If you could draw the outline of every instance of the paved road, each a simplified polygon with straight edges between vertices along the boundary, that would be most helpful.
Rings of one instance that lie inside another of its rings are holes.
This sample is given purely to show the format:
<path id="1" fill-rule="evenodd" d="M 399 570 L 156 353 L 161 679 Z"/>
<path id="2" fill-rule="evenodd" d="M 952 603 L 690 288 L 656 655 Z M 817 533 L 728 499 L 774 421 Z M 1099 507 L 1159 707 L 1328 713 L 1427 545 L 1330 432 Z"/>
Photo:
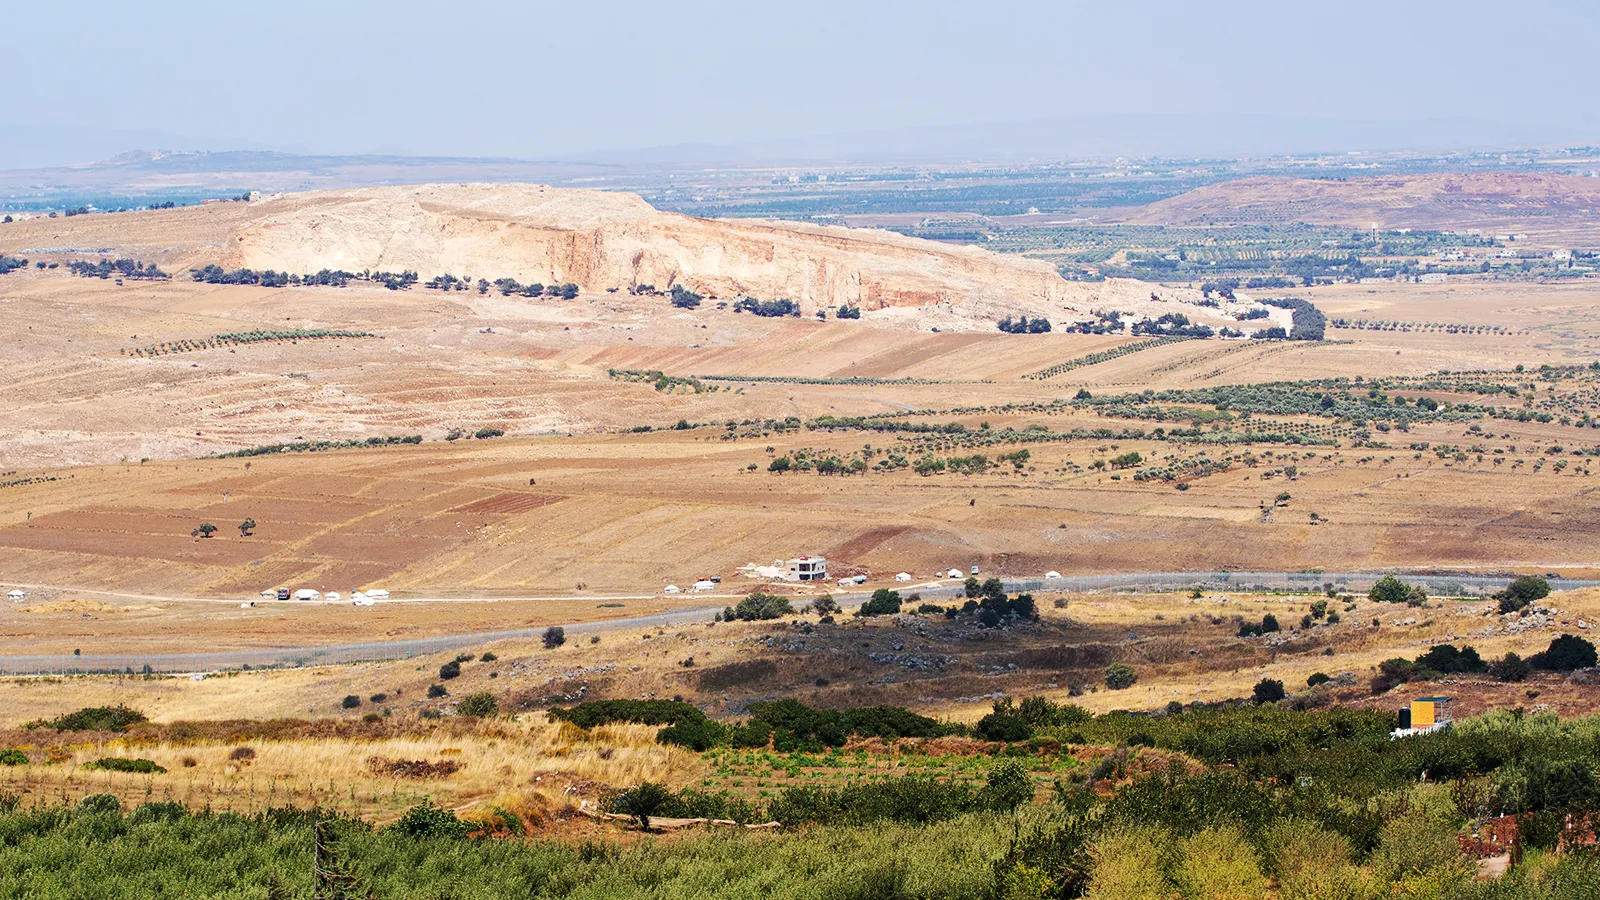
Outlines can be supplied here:
<path id="1" fill-rule="evenodd" d="M 0 657 L 0 674 L 131 672 L 195 673 L 247 668 L 297 667 L 407 658 L 507 640 L 537 639 L 545 629 L 540 627 L 372 643 L 198 653 L 94 655 L 39 655 Z M 1047 591 L 1174 591 L 1200 587 L 1208 591 L 1280 590 L 1317 592 L 1330 582 L 1345 590 L 1364 591 L 1381 573 L 1305 573 L 1203 572 L 1199 573 L 1135 573 L 1003 580 L 1008 592 Z M 704 623 L 739 595 L 691 594 L 690 598 L 721 603 L 640 616 L 563 624 L 568 634 L 577 635 L 619 629 Z M 1403 577 L 1409 582 L 1422 584 L 1430 593 L 1449 595 L 1486 595 L 1504 586 L 1508 579 L 1476 576 L 1429 575 Z M 964 585 L 955 579 L 915 584 L 895 584 L 896 589 L 932 600 L 961 597 Z M 567 599 L 571 597 L 469 599 L 457 598 L 415 598 L 391 602 L 510 602 Z M 854 591 L 833 597 L 843 609 L 853 609 L 871 595 Z M 195 599 L 97 591 L 100 595 L 163 601 Z M 1560 580 L 1553 584 L 1559 589 L 1600 586 L 1600 581 Z M 614 599 L 655 599 L 660 594 L 622 596 Z M 213 602 L 239 603 L 234 599 Z"/>

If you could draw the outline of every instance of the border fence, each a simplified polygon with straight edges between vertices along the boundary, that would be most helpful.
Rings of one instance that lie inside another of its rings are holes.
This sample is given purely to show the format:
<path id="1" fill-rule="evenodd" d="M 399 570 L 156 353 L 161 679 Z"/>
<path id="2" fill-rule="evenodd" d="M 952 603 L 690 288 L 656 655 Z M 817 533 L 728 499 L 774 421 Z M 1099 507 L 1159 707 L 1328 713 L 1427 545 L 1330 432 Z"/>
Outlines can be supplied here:
<path id="1" fill-rule="evenodd" d="M 501 641 L 539 639 L 546 627 L 539 627 L 371 643 L 191 653 L 139 653 L 92 655 L 25 655 L 0 657 L 0 675 L 167 674 L 293 668 L 405 659 Z M 1330 586 L 1339 591 L 1364 592 L 1386 573 L 1178 572 L 1170 573 L 1113 574 L 1003 580 L 1008 592 L 1163 592 L 1199 589 L 1207 591 L 1322 593 Z M 709 622 L 721 606 L 680 610 L 646 616 L 561 625 L 571 635 L 642 626 L 675 626 Z M 1421 585 L 1431 596 L 1486 597 L 1506 586 L 1511 578 L 1461 575 L 1400 575 L 1408 583 Z M 965 595 L 962 582 L 933 585 L 896 585 L 903 593 L 917 593 L 924 599 L 949 599 Z M 1553 589 L 1569 589 L 1600 586 L 1600 581 L 1552 579 Z M 835 598 L 845 609 L 865 601 L 869 593 L 836 594 Z"/>

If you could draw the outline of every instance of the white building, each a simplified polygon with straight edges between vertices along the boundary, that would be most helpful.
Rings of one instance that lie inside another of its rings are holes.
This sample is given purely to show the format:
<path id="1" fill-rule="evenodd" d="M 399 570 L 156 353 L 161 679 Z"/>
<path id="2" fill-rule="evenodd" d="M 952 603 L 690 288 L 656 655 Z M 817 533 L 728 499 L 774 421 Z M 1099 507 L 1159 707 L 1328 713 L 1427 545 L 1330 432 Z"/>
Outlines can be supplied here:
<path id="1" fill-rule="evenodd" d="M 826 561 L 824 557 L 818 556 L 803 556 L 786 561 L 786 580 L 803 582 L 827 580 Z"/>

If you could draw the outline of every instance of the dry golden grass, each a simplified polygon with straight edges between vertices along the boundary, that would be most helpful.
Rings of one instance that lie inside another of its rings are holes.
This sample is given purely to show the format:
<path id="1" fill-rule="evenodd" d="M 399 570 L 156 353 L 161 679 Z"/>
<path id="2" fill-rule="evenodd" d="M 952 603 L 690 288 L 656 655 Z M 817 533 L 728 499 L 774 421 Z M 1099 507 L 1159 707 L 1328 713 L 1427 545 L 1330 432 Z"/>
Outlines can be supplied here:
<path id="1" fill-rule="evenodd" d="M 575 806 L 609 786 L 622 787 L 653 779 L 680 788 L 699 778 L 706 768 L 696 753 L 654 743 L 655 727 L 610 725 L 587 733 L 536 714 L 520 722 L 496 720 L 467 733 L 428 733 L 372 740 L 322 739 L 158 742 L 116 739 L 53 753 L 52 764 L 0 768 L 0 793 L 18 794 L 26 802 L 73 801 L 93 792 L 115 793 L 131 803 L 173 800 L 192 808 L 254 812 L 274 806 L 323 806 L 356 814 L 381 823 L 426 798 L 460 812 L 496 806 L 517 811 L 551 811 Z M 368 761 L 374 757 L 396 760 L 454 761 L 462 767 L 449 777 L 418 780 L 375 774 Z M 145 775 L 84 769 L 86 763 L 112 756 L 149 759 L 166 768 L 167 774 Z M 254 758 L 234 759 L 237 747 L 250 747 Z"/>

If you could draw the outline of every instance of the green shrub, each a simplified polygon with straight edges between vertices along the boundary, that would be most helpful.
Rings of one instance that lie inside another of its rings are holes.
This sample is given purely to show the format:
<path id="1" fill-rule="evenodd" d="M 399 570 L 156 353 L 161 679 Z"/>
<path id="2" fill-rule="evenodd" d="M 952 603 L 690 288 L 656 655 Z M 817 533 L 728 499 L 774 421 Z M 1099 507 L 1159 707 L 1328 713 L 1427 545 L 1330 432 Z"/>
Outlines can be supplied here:
<path id="1" fill-rule="evenodd" d="M 566 638 L 565 629 L 561 626 L 551 626 L 545 630 L 542 636 L 542 641 L 544 648 L 553 650 L 565 644 Z"/>
<path id="2" fill-rule="evenodd" d="M 10 766 L 23 765 L 29 764 L 30 760 L 26 753 L 17 749 L 8 749 L 0 752 L 0 765 Z"/>
<path id="3" fill-rule="evenodd" d="M 646 830 L 650 829 L 650 818 L 671 799 L 670 791 L 662 784 L 655 782 L 644 782 L 618 796 L 612 804 L 618 812 L 632 816 L 640 827 Z"/>
<path id="4" fill-rule="evenodd" d="M 1495 595 L 1498 601 L 1499 611 L 1504 614 L 1514 612 L 1548 596 L 1551 590 L 1548 581 L 1540 577 L 1524 575 L 1516 578 L 1503 590 Z"/>
<path id="5" fill-rule="evenodd" d="M 1392 603 L 1408 603 L 1411 597 L 1411 587 L 1392 574 L 1387 574 L 1377 581 L 1369 591 L 1369 599 L 1379 602 Z"/>
<path id="6" fill-rule="evenodd" d="M 728 607 L 723 615 L 725 621 L 752 621 L 776 619 L 795 614 L 794 608 L 788 599 L 775 595 L 757 592 L 749 595 L 740 601 L 738 605 Z"/>
<path id="7" fill-rule="evenodd" d="M 1182 841 L 1173 877 L 1185 897 L 1197 900 L 1260 900 L 1266 896 L 1267 880 L 1262 874 L 1257 856 L 1243 833 L 1236 826 L 1209 827 Z"/>
<path id="8" fill-rule="evenodd" d="M 1528 662 L 1535 668 L 1550 671 L 1564 672 L 1578 669 L 1595 667 L 1597 663 L 1597 654 L 1594 644 L 1577 636 L 1562 634 L 1551 641 L 1547 649 L 1529 658 Z"/>
<path id="9" fill-rule="evenodd" d="M 167 772 L 165 768 L 148 759 L 137 758 L 105 757 L 85 764 L 84 768 L 128 773 L 149 774 L 158 774 Z"/>
<path id="10" fill-rule="evenodd" d="M 440 667 L 438 674 L 441 680 L 449 680 L 460 676 L 461 670 L 461 665 L 459 661 L 453 660 Z"/>
<path id="11" fill-rule="evenodd" d="M 436 683 L 429 686 L 426 692 L 428 699 L 436 699 L 444 697 L 448 695 L 448 690 L 441 684 Z"/>
<path id="12" fill-rule="evenodd" d="M 1036 790 L 1030 771 L 1021 761 L 1013 758 L 1001 759 L 991 767 L 984 786 L 978 793 L 976 804 L 980 808 L 1011 813 L 1020 806 L 1033 800 Z"/>
<path id="13" fill-rule="evenodd" d="M 1310 822 L 1299 819 L 1285 819 L 1273 825 L 1265 835 L 1266 854 L 1277 880 L 1281 900 L 1366 900 L 1367 896 L 1360 871 L 1353 863 L 1353 853 L 1349 841 L 1338 833 L 1325 830 Z"/>
<path id="14" fill-rule="evenodd" d="M 690 703 L 666 700 L 620 700 L 586 701 L 570 708 L 554 707 L 546 713 L 550 721 L 566 721 L 586 729 L 612 723 L 629 723 L 651 725 L 670 725 L 685 722 L 705 722 L 707 716 L 699 709 Z"/>
<path id="15" fill-rule="evenodd" d="M 1489 666 L 1489 674 L 1498 680 L 1504 682 L 1522 682 L 1533 672 L 1533 666 L 1514 652 L 1507 652 L 1503 657 L 1497 660 Z"/>
<path id="16" fill-rule="evenodd" d="M 901 598 L 898 591 L 885 588 L 878 588 L 872 595 L 857 611 L 857 616 L 864 617 L 870 617 L 899 614 L 901 608 Z"/>
<path id="17" fill-rule="evenodd" d="M 456 713 L 463 716 L 492 717 L 498 713 L 498 703 L 495 697 L 487 692 L 477 692 L 466 696 L 459 700 L 456 707 Z"/>
<path id="18" fill-rule="evenodd" d="M 435 806 L 430 797 L 422 803 L 411 807 L 396 822 L 389 826 L 390 831 L 415 839 L 461 837 L 473 830 L 472 825 L 459 819 L 452 811 Z"/>
<path id="19" fill-rule="evenodd" d="M 361 704 L 361 699 L 356 695 L 348 695 L 343 698 L 341 705 L 343 709 L 353 709 L 358 708 Z"/>
<path id="20" fill-rule="evenodd" d="M 109 731 L 122 731 L 134 725 L 147 721 L 147 717 L 141 713 L 122 705 L 114 706 L 86 708 L 64 715 L 54 720 L 32 724 L 28 727 L 47 727 L 62 731 L 100 730 Z"/>
<path id="21" fill-rule="evenodd" d="M 1105 683 L 1107 688 L 1113 690 L 1120 690 L 1130 688 L 1137 680 L 1137 675 L 1130 665 L 1119 663 L 1113 663 L 1106 668 L 1105 675 Z"/>
<path id="22" fill-rule="evenodd" d="M 1177 900 L 1178 894 L 1165 873 L 1163 854 L 1173 843 L 1170 834 L 1163 829 L 1147 827 L 1113 828 L 1101 833 L 1088 848 L 1093 865 L 1087 896 L 1099 900 Z"/>
<path id="23" fill-rule="evenodd" d="M 1252 698 L 1255 703 L 1260 704 L 1275 703 L 1285 698 L 1286 694 L 1282 682 L 1276 679 L 1266 678 L 1257 682 L 1253 689 Z"/>
<path id="24" fill-rule="evenodd" d="M 78 805 L 80 811 L 95 814 L 118 813 L 122 812 L 122 803 L 116 795 L 108 793 L 96 793 L 85 796 Z"/>

